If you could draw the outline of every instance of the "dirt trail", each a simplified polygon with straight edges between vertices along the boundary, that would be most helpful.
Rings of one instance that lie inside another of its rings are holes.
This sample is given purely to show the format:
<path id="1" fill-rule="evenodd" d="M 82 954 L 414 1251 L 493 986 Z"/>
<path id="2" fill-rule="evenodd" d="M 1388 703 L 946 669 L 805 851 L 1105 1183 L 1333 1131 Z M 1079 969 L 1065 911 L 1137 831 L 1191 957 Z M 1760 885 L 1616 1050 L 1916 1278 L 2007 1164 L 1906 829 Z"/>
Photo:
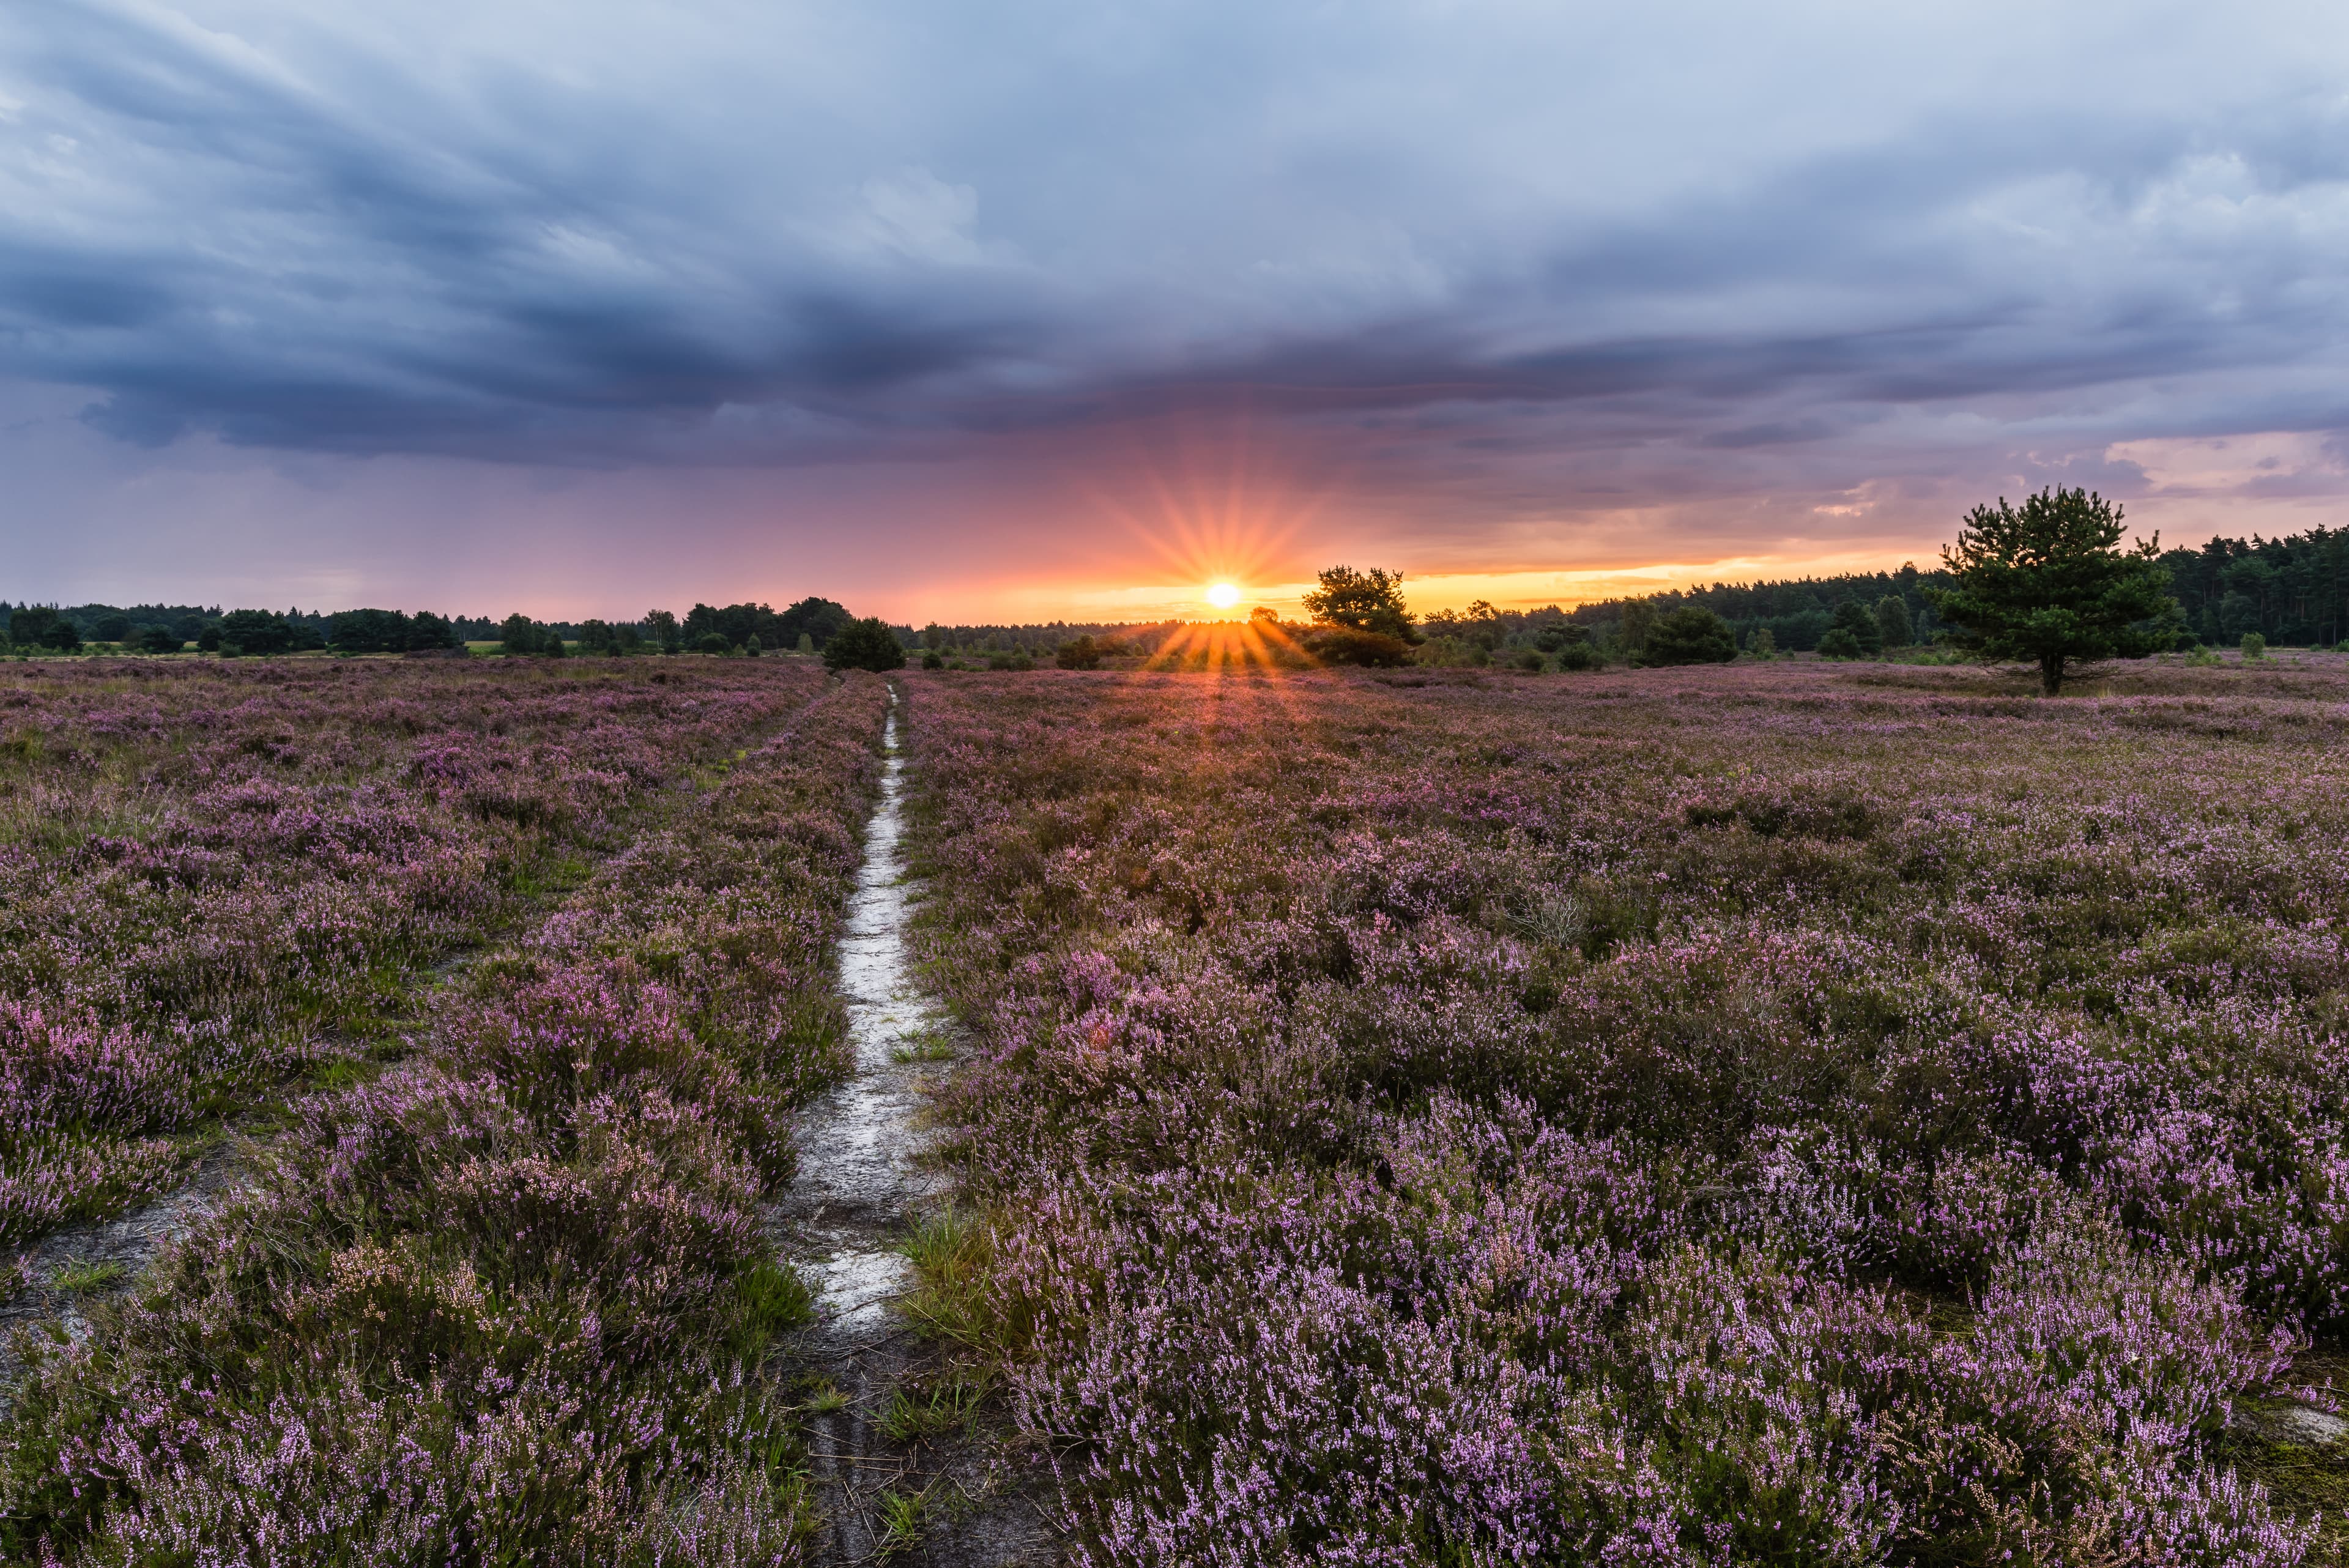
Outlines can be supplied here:
<path id="1" fill-rule="evenodd" d="M 914 981 L 905 938 L 913 906 L 901 857 L 903 769 L 894 688 L 881 798 L 865 831 L 864 856 L 840 950 L 840 979 L 848 1011 L 855 1075 L 811 1108 L 800 1127 L 800 1176 L 772 1213 L 781 1238 L 816 1293 L 817 1323 L 806 1334 L 801 1353 L 847 1397 L 840 1410 L 812 1417 L 813 1471 L 824 1520 L 817 1561 L 846 1564 L 877 1560 L 944 1565 L 1047 1564 L 1059 1561 L 1049 1532 L 1030 1502 L 1007 1483 L 982 1438 L 892 1444 L 879 1428 L 892 1390 L 928 1371 L 936 1357 L 921 1346 L 892 1305 L 912 1285 L 912 1267 L 899 1249 L 916 1209 L 944 1192 L 944 1182 L 919 1164 L 924 1137 L 916 1125 L 926 1068 L 916 1059 L 925 1045 L 943 1036 L 947 1022 Z M 885 1524 L 889 1498 L 920 1498 L 918 1532 L 892 1538 Z"/>

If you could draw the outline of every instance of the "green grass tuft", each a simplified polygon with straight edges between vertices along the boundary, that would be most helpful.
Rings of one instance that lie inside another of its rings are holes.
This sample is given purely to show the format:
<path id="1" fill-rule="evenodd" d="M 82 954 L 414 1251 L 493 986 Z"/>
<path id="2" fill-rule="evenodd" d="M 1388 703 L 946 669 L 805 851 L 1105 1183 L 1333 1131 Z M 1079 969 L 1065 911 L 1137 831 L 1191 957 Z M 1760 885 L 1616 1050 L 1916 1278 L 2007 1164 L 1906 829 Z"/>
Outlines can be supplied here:
<path id="1" fill-rule="evenodd" d="M 106 1290 L 129 1275 L 129 1265 L 117 1260 L 99 1262 L 76 1262 L 61 1266 L 52 1272 L 49 1282 L 53 1288 L 69 1294 L 79 1295 Z"/>

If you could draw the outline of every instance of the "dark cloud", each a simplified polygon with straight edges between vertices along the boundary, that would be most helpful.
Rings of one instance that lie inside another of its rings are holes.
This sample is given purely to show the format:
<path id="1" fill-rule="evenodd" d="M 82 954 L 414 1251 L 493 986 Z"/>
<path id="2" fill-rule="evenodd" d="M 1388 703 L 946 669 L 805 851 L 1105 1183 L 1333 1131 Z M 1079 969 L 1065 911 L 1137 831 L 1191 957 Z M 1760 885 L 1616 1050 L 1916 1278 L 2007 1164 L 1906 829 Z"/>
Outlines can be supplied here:
<path id="1" fill-rule="evenodd" d="M 2065 462 L 2140 435 L 2333 427 L 2349 308 L 2335 259 L 2349 222 L 2349 139 L 2329 79 L 2348 52 L 2338 24 L 2283 36 L 2247 19 L 2054 17 L 2017 4 L 1955 23 L 1686 5 L 1641 23 L 1376 4 L 1325 24 L 1239 5 L 1102 11 L 1026 0 L 988 9 L 690 6 L 654 26 L 634 7 L 428 6 L 363 23 L 276 0 L 220 0 L 179 10 L 75 4 L 16 11 L 0 35 L 7 201 L 0 203 L 0 337 L 16 374 L 97 390 L 86 424 L 147 448 L 194 435 L 292 452 L 442 454 L 529 464 L 783 464 L 979 449 L 1002 439 L 1237 410 L 1325 440 L 1346 421 L 1375 421 L 1377 464 L 1426 445 L 1432 486 L 1475 485 L 1446 462 L 1493 460 L 1492 497 L 1733 493 L 1760 483 L 1808 494 L 1975 462 Z M 1651 472 L 1512 470 L 1535 453 L 1670 449 Z"/>

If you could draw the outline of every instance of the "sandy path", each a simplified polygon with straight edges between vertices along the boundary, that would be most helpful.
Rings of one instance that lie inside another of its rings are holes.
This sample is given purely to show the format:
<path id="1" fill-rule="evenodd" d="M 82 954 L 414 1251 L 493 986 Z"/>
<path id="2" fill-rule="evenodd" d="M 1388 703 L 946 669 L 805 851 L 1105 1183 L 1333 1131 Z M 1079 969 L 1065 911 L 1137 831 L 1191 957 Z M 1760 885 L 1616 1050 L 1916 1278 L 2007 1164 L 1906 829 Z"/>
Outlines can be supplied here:
<path id="1" fill-rule="evenodd" d="M 928 1499 L 920 1541 L 894 1561 L 966 1567 L 1054 1563 L 1058 1556 L 1028 1501 L 979 1480 L 990 1467 L 978 1446 L 957 1442 L 908 1449 L 883 1438 L 877 1421 L 894 1386 L 930 1359 L 892 1304 L 913 1283 L 911 1265 L 898 1249 L 917 1206 L 945 1191 L 945 1182 L 918 1164 L 924 1138 L 916 1125 L 924 1078 L 935 1069 L 908 1059 L 914 1048 L 940 1036 L 949 1022 L 915 981 L 905 939 L 913 903 L 900 851 L 904 767 L 894 691 L 880 800 L 865 831 L 864 858 L 840 949 L 840 980 L 848 1012 L 855 1075 L 811 1107 L 800 1127 L 800 1175 L 772 1213 L 786 1247 L 816 1293 L 817 1320 L 803 1346 L 809 1361 L 848 1397 L 842 1410 L 812 1418 L 813 1470 L 823 1521 L 816 1558 L 841 1564 L 873 1561 L 884 1545 L 880 1511 L 885 1492 Z"/>

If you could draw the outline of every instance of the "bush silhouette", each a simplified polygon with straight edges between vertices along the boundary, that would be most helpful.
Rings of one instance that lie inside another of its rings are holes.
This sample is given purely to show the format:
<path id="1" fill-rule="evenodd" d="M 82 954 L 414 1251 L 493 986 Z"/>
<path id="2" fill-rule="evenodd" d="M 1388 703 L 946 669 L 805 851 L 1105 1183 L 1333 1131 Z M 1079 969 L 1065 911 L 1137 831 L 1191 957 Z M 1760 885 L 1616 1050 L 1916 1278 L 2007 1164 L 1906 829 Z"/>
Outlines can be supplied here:
<path id="1" fill-rule="evenodd" d="M 827 670 L 862 669 L 877 672 L 896 670 L 905 664 L 904 651 L 889 627 L 876 617 L 852 620 L 831 635 L 823 646 L 823 656 Z"/>
<path id="2" fill-rule="evenodd" d="M 1691 605 L 1658 618 L 1649 631 L 1640 652 L 1640 663 L 1651 666 L 1674 666 L 1733 660 L 1736 651 L 1734 633 L 1726 621 L 1713 611 Z"/>

